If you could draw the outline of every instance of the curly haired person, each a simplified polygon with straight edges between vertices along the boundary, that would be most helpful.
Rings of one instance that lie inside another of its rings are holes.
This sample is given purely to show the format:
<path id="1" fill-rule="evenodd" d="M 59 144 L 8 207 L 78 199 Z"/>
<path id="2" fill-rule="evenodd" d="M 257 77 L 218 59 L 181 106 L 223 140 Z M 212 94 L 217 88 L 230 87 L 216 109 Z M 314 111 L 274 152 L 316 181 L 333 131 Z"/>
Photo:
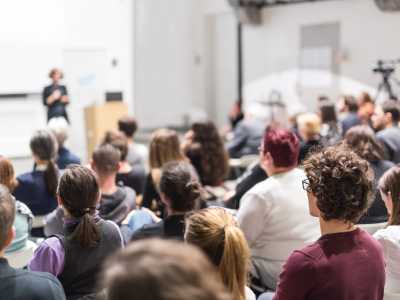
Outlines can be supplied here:
<path id="1" fill-rule="evenodd" d="M 305 161 L 304 166 L 307 178 L 303 182 L 303 188 L 307 191 L 309 203 L 310 215 L 319 218 L 322 237 L 314 243 L 300 250 L 294 251 L 287 261 L 282 272 L 274 299 L 278 300 L 291 299 L 289 300 L 305 299 L 309 300 L 320 299 L 328 300 L 332 299 L 351 300 L 374 300 L 383 299 L 385 280 L 385 268 L 383 254 L 381 247 L 368 233 L 356 227 L 358 220 L 368 208 L 372 194 L 373 177 L 369 164 L 343 145 L 329 148 L 311 156 Z"/>

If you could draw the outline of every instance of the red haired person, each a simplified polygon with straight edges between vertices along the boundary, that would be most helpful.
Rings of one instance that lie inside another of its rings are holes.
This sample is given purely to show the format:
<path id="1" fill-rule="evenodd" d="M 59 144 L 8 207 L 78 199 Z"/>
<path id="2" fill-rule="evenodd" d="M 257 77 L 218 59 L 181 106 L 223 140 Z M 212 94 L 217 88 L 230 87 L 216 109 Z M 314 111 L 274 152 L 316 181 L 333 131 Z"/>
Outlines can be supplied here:
<path id="1" fill-rule="evenodd" d="M 282 266 L 294 249 L 301 248 L 319 237 L 319 229 L 317 221 L 308 214 L 308 205 L 307 194 L 302 188 L 302 181 L 306 178 L 304 172 L 297 168 L 299 153 L 299 140 L 293 132 L 285 129 L 269 129 L 265 133 L 260 149 L 260 164 L 268 175 L 267 179 L 259 183 L 246 193 L 242 199 L 238 214 L 238 222 L 244 233 L 250 247 L 253 256 L 252 261 L 253 265 L 252 276 L 258 279 L 262 285 L 274 290 Z"/>

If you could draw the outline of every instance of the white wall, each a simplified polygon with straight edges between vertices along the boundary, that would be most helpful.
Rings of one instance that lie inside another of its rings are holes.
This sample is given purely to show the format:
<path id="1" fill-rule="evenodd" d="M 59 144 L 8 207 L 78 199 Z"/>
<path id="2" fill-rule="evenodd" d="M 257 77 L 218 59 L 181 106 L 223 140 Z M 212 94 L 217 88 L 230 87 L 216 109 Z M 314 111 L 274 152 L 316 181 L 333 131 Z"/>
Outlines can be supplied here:
<path id="1" fill-rule="evenodd" d="M 73 119 L 72 130 L 75 134 L 71 139 L 70 144 L 74 150 L 84 157 L 85 152 L 84 125 L 82 115 L 82 103 L 93 101 L 102 101 L 104 97 L 104 91 L 122 90 L 126 101 L 133 111 L 133 90 L 134 86 L 133 73 L 133 0 L 42 0 L 38 1 L 24 0 L 1 0 L 0 5 L 0 61 L 13 62 L 14 69 L 9 72 L 0 72 L 4 75 L 0 85 L 0 90 L 36 93 L 41 91 L 44 85 L 48 83 L 47 73 L 50 67 L 56 66 L 70 71 L 78 62 L 72 61 L 70 51 L 91 51 L 104 53 L 101 63 L 104 65 L 100 89 L 103 91 L 100 96 L 93 96 L 97 99 L 78 99 L 79 91 L 70 90 L 72 103 L 69 108 L 69 112 Z M 18 147 L 23 144 L 27 144 L 30 133 L 34 130 L 45 125 L 45 111 L 42 106 L 40 96 L 25 102 L 27 107 L 36 115 L 34 119 L 27 119 L 25 110 L 18 110 L 24 100 L 16 101 L 0 101 L 0 109 L 5 115 L 9 112 L 13 114 L 15 122 L 23 124 L 26 128 L 18 131 L 14 128 L 9 128 L 12 139 L 0 134 L 0 145 L 8 144 L 7 148 L 0 148 L 0 152 L 9 155 L 22 154 Z M 31 89 L 21 82 L 17 82 L 22 77 L 29 80 Z M 69 83 L 77 78 L 66 74 L 65 83 Z M 6 119 L 0 118 L 0 127 L 6 127 Z M 4 51 L 11 47 L 18 47 L 18 51 Z M 114 68 L 111 62 L 114 58 L 119 63 Z M 30 152 L 26 146 L 24 151 L 27 156 Z M 39 57 L 39 53 L 45 53 Z"/>

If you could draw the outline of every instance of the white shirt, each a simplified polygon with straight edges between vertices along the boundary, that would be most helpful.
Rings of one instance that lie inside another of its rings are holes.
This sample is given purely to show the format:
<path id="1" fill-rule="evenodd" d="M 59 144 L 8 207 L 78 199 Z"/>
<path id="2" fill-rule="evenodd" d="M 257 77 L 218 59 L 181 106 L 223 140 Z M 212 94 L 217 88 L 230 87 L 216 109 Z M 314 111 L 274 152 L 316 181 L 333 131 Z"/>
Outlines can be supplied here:
<path id="1" fill-rule="evenodd" d="M 254 293 L 250 288 L 246 286 L 245 289 L 245 299 L 248 300 L 256 300 L 256 297 Z"/>
<path id="2" fill-rule="evenodd" d="M 296 168 L 291 171 L 274 175 L 262 182 L 258 184 L 245 194 L 241 201 L 241 205 L 238 212 L 238 222 L 244 233 L 251 249 L 253 261 L 264 284 L 274 289 L 283 264 L 292 252 L 297 249 L 302 249 L 308 244 L 314 242 L 320 235 L 318 219 L 310 216 L 309 212 L 307 195 L 302 186 L 302 180 L 306 178 L 302 170 Z"/>
<path id="3" fill-rule="evenodd" d="M 391 225 L 384 229 L 379 230 L 374 234 L 374 238 L 379 241 L 383 248 L 385 258 L 386 262 L 386 279 L 385 290 L 392 293 L 400 293 L 400 225 Z"/>

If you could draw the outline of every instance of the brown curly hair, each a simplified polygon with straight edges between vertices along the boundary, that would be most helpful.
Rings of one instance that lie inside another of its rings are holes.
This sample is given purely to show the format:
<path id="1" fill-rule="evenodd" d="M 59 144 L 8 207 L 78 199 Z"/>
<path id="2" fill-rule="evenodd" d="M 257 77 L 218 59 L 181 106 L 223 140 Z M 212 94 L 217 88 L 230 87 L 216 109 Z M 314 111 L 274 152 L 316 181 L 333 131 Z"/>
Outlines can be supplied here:
<path id="1" fill-rule="evenodd" d="M 326 221 L 335 219 L 353 223 L 357 223 L 361 216 L 365 213 L 369 206 L 373 195 L 373 173 L 368 162 L 360 157 L 345 145 L 341 144 L 336 146 L 329 147 L 321 151 L 310 156 L 304 163 L 304 168 L 309 182 L 308 191 L 314 194 L 317 200 L 317 206 L 321 213 L 321 217 Z"/>
<path id="2" fill-rule="evenodd" d="M 203 185 L 216 186 L 220 185 L 225 179 L 228 174 L 229 168 L 228 154 L 224 147 L 222 139 L 219 134 L 217 129 L 212 122 L 205 122 L 203 123 L 194 123 L 191 128 L 193 132 L 193 138 L 190 144 L 184 150 L 187 157 L 188 157 L 198 173 L 201 181 Z"/>

